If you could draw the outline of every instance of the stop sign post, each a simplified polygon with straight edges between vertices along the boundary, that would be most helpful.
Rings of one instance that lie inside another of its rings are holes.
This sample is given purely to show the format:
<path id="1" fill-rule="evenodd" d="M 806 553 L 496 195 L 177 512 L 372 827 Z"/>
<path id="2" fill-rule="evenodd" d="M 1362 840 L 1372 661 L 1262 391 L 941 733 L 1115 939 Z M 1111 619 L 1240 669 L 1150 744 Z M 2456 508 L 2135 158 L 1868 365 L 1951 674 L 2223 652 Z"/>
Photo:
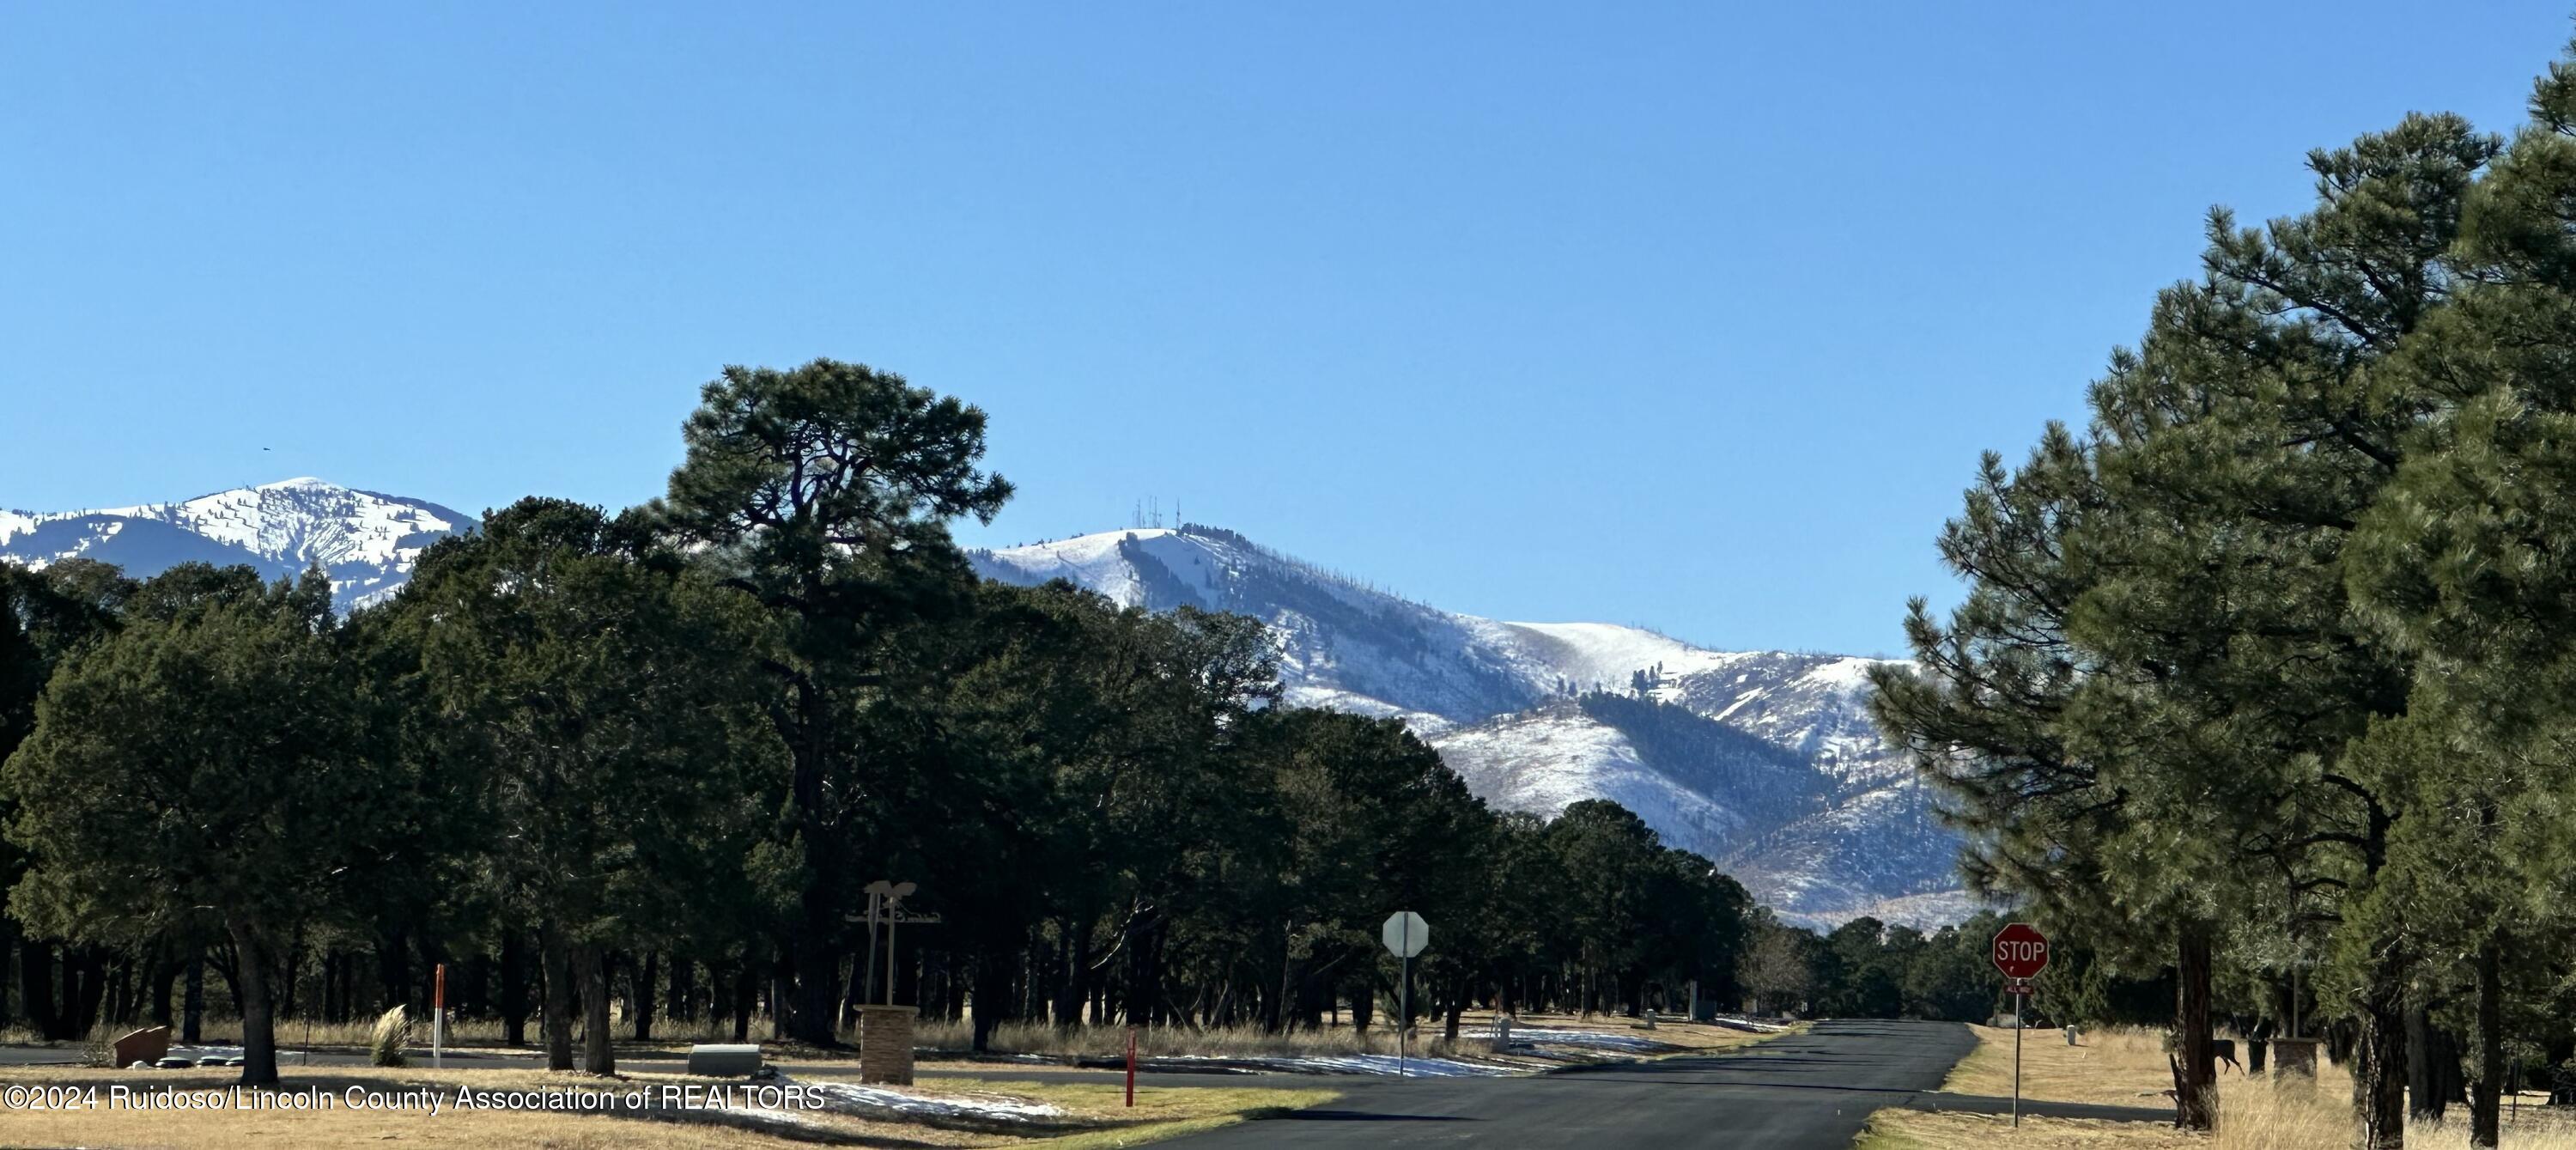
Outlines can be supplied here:
<path id="1" fill-rule="evenodd" d="M 1382 925 L 1381 938 L 1388 950 L 1400 958 L 1401 964 L 1398 1029 L 1399 1037 L 1399 1078 L 1405 1077 L 1406 1044 L 1409 1025 L 1409 961 L 1427 947 L 1429 933 L 1427 923 L 1418 913 L 1401 909 L 1392 915 Z"/>
<path id="2" fill-rule="evenodd" d="M 2030 981 L 2045 969 L 2050 959 L 2050 945 L 2043 934 L 2027 923 L 2011 923 L 1998 932 L 1991 945 L 1991 959 L 1996 968 L 2009 979 L 2008 990 L 2017 1000 L 2014 1017 L 2015 1027 L 2014 1091 L 2012 1117 L 2014 1127 L 2018 1127 L 2018 1107 L 2021 1089 L 2021 1061 L 2022 1033 L 2026 1028 L 2028 1003 L 2031 991 Z"/>

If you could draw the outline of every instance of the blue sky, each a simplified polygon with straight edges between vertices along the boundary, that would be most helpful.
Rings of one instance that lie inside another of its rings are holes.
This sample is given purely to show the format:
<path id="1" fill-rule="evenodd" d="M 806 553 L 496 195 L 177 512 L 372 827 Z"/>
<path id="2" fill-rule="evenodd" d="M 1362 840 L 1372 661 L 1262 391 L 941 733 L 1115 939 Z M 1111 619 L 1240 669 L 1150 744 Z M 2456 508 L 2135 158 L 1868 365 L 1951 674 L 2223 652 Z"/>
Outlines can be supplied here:
<path id="1" fill-rule="evenodd" d="M 1983 448 L 2019 453 L 2048 418 L 2080 418 L 2082 385 L 2141 324 L 2154 289 L 2194 272 L 2202 211 L 2221 202 L 2253 218 L 2298 210 L 2310 193 L 2300 157 L 2416 110 L 2455 110 L 2501 132 L 2570 31 L 2563 7 L 2211 5 L 1402 5 L 10 5 L 0 37 L 0 506 L 53 509 L 153 501 L 301 474 L 478 509 L 537 492 L 620 506 L 658 493 L 698 386 L 723 364 L 862 359 L 989 409 L 992 461 L 1023 493 L 976 541 L 1002 544 L 1123 526 L 1144 497 L 1451 609 L 1505 618 L 1643 623 L 1713 646 L 1892 652 L 1906 595 L 1950 593 L 1929 544 Z"/>

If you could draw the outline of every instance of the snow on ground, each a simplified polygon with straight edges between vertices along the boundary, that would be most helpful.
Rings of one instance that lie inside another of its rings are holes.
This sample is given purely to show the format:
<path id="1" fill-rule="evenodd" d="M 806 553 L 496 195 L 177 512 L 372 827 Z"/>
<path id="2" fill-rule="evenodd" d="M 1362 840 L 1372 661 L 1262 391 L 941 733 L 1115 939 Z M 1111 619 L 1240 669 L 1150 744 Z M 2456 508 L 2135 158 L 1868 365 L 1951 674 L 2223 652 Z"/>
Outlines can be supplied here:
<path id="1" fill-rule="evenodd" d="M 268 558 L 341 563 L 408 564 L 418 549 L 399 546 L 401 541 L 419 533 L 449 531 L 458 526 L 420 508 L 337 486 L 314 477 L 299 478 L 219 492 L 175 504 L 157 504 L 86 512 L 60 518 L 89 515 L 158 520 Z"/>
<path id="2" fill-rule="evenodd" d="M 964 1119 L 1006 1123 L 1062 1118 L 1067 1112 L 1053 1105 L 989 1095 L 918 1096 L 882 1088 L 846 1082 L 805 1080 L 798 1083 L 807 1090 L 822 1092 L 832 1109 L 863 1115 L 893 1115 L 907 1118 Z"/>
<path id="3" fill-rule="evenodd" d="M 166 1050 L 165 1058 L 184 1059 L 204 1064 L 213 1059 L 216 1065 L 222 1065 L 226 1061 L 245 1057 L 244 1049 L 236 1045 L 195 1045 L 173 1044 Z M 303 1052 L 279 1048 L 275 1053 L 279 1065 L 287 1065 L 304 1056 Z"/>
<path id="4" fill-rule="evenodd" d="M 1710 1024 L 1732 1029 L 1757 1033 L 1781 1033 L 1790 1029 L 1789 1024 L 1742 1015 L 1720 1014 L 1708 1020 Z"/>
<path id="5" fill-rule="evenodd" d="M 1672 845 L 1709 854 L 1743 823 L 1738 813 L 1648 767 L 1625 734 L 1570 707 L 1533 712 L 1440 735 L 1430 740 L 1446 762 L 1479 795 L 1498 808 L 1533 812 L 1552 818 L 1572 803 L 1594 798 L 1611 798 L 1660 831 Z"/>
<path id="6" fill-rule="evenodd" d="M 1619 692 L 1628 689 L 1631 673 L 1661 665 L 1666 678 L 1717 671 L 1748 658 L 1751 654 L 1710 651 L 1645 629 L 1605 623 L 1543 623 L 1513 622 L 1502 625 L 1517 633 L 1527 654 L 1580 690 L 1603 687 Z"/>
<path id="7" fill-rule="evenodd" d="M 1297 1073 L 1397 1076 L 1399 1069 L 1399 1056 L 1379 1054 L 1288 1056 L 1161 1056 L 1143 1062 L 1148 1067 L 1206 1064 Z M 1520 1072 L 1510 1067 L 1448 1059 L 1415 1056 L 1400 1059 L 1403 1075 L 1421 1077 L 1509 1076 Z"/>
<path id="8" fill-rule="evenodd" d="M 1142 581 L 1121 552 L 1120 544 L 1131 537 L 1140 540 L 1172 534 L 1164 529 L 1141 529 L 1090 534 L 1056 541 L 995 549 L 990 552 L 990 560 L 1021 572 L 1034 584 L 1061 578 L 1104 595 L 1123 607 L 1139 606 L 1146 600 Z"/>
<path id="9" fill-rule="evenodd" d="M 1515 1026 L 1510 1032 L 1515 1045 L 1565 1045 L 1632 1053 L 1649 1053 L 1672 1049 L 1672 1044 L 1662 1042 L 1639 1033 L 1626 1033 L 1588 1030 Z"/>

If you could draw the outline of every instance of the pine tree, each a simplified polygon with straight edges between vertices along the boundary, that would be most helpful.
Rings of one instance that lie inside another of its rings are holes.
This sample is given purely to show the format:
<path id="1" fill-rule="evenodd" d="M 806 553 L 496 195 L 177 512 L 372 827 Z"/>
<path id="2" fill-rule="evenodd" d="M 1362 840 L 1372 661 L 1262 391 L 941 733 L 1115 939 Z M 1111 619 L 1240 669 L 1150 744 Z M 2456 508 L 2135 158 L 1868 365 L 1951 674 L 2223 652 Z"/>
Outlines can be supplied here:
<path id="1" fill-rule="evenodd" d="M 816 1045 L 835 1045 L 833 997 L 856 857 L 851 824 L 868 800 L 850 777 L 867 751 L 850 737 L 863 700 L 896 673 L 889 637 L 925 614 L 962 610 L 973 577 L 947 538 L 946 521 L 967 514 L 988 522 L 1012 491 L 1007 481 L 976 469 L 983 450 L 984 412 L 865 366 L 820 359 L 790 371 L 731 367 L 706 387 L 683 432 L 688 451 L 656 513 L 677 539 L 714 548 L 706 558 L 773 617 L 781 635 L 777 655 L 763 662 L 774 687 L 767 708 L 792 757 L 790 804 L 798 905 L 784 942 L 796 974 L 790 1032 Z"/>

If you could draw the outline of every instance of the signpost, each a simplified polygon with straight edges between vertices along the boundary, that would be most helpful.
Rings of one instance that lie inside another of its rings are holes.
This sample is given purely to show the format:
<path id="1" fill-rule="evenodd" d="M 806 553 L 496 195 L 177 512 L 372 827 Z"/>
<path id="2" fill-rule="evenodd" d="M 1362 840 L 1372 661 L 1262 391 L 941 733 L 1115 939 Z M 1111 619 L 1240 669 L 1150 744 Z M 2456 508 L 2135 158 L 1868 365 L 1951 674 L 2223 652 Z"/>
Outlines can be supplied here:
<path id="1" fill-rule="evenodd" d="M 1422 917 L 1412 911 L 1398 911 L 1387 919 L 1382 927 L 1381 935 L 1384 946 L 1401 960 L 1399 992 L 1399 1078 L 1404 1077 L 1409 1025 L 1409 962 L 1427 947 L 1429 933 L 1427 923 Z"/>
<path id="2" fill-rule="evenodd" d="M 887 980 L 882 1003 L 890 1005 L 895 977 L 895 940 L 896 904 L 918 888 L 913 882 L 896 883 L 889 880 L 878 880 L 862 888 L 869 896 L 869 953 L 867 981 L 873 983 L 875 963 L 875 927 L 880 915 L 880 904 L 887 926 L 886 964 Z"/>
<path id="3" fill-rule="evenodd" d="M 2049 941 L 2035 928 L 2025 923 L 2012 923 L 2004 927 L 1993 939 L 1990 956 L 1996 968 L 2010 980 L 2007 991 L 2016 998 L 2014 1021 L 2015 1035 L 2013 1125 L 2018 1128 L 2021 1087 L 2021 1060 L 2022 1033 L 2026 1028 L 2031 982 L 2050 963 Z"/>

